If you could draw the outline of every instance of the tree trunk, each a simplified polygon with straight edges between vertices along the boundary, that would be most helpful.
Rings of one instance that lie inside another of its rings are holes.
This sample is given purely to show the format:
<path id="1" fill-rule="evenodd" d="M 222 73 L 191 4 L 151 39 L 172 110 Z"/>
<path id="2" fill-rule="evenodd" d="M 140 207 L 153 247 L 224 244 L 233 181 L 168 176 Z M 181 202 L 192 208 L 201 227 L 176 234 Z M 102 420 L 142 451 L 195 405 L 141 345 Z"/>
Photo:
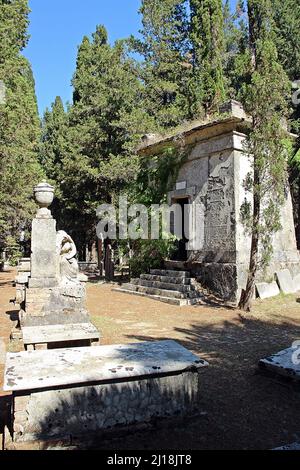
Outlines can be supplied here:
<path id="1" fill-rule="evenodd" d="M 246 312 L 250 312 L 255 286 L 255 281 L 258 263 L 259 228 L 260 214 L 260 194 L 259 190 L 260 176 L 260 172 L 254 157 L 254 168 L 253 191 L 253 212 L 252 235 L 248 276 L 246 290 L 243 290 L 239 304 L 240 309 Z M 255 9 L 255 1 L 249 0 L 248 3 L 249 31 L 249 46 L 251 54 L 251 63 L 253 71 L 254 72 L 256 68 L 256 38 L 257 34 L 256 27 L 256 22 L 258 18 Z M 255 127 L 258 123 L 253 118 L 252 128 L 255 129 Z"/>
<path id="2" fill-rule="evenodd" d="M 259 187 L 260 180 L 259 173 L 259 168 L 258 170 L 255 160 L 254 163 L 254 178 L 253 185 L 254 189 L 253 202 L 253 222 L 252 237 L 250 255 L 250 259 L 248 276 L 246 289 L 242 293 L 239 305 L 240 309 L 246 312 L 250 312 L 251 308 L 252 301 L 254 294 L 256 274 L 258 265 L 258 257 L 259 235 L 260 207 L 261 207 Z"/>

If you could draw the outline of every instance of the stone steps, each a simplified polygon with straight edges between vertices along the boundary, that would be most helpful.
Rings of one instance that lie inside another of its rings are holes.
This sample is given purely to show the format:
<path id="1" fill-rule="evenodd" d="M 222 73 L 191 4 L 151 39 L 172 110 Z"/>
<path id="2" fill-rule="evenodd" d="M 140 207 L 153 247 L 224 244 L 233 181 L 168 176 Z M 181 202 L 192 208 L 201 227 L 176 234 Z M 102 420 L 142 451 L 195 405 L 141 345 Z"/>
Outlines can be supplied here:
<path id="1" fill-rule="evenodd" d="M 174 277 L 162 275 L 144 274 L 143 273 L 140 277 L 141 280 L 152 281 L 156 281 L 164 283 L 182 285 L 189 285 L 191 280 L 189 277 Z"/>
<path id="2" fill-rule="evenodd" d="M 136 279 L 134 279 L 130 282 L 135 285 L 139 285 L 145 287 L 162 289 L 166 290 L 179 291 L 177 292 L 187 293 L 195 290 L 194 286 L 188 285 L 183 285 L 164 282 L 152 280 Z"/>
<path id="3" fill-rule="evenodd" d="M 158 269 L 150 270 L 150 274 L 143 274 L 137 279 L 132 279 L 130 283 L 124 285 L 120 288 L 114 289 L 115 291 L 143 296 L 175 305 L 193 305 L 201 302 L 202 295 L 191 282 L 192 280 L 188 271 L 182 271 Z"/>
<path id="4" fill-rule="evenodd" d="M 150 274 L 153 275 L 163 276 L 167 276 L 179 278 L 188 278 L 190 277 L 190 273 L 187 271 L 179 271 L 171 270 L 157 269 L 153 269 L 155 270 L 150 270 Z"/>
<path id="5" fill-rule="evenodd" d="M 178 291 L 173 290 L 161 289 L 153 287 L 147 287 L 130 283 L 131 284 L 126 284 L 126 288 L 132 291 L 134 291 L 152 295 L 163 296 L 171 298 L 183 299 L 188 298 L 195 298 L 197 294 L 195 293 L 197 292 L 190 291 L 192 292 L 185 293 Z"/>
<path id="6" fill-rule="evenodd" d="M 170 304 L 170 305 L 183 306 L 190 306 L 194 305 L 201 304 L 201 298 L 189 299 L 178 299 L 166 297 L 164 296 L 152 295 L 139 292 L 128 290 L 124 284 L 122 288 L 114 288 L 113 291 L 136 296 L 145 297 L 154 300 Z"/>

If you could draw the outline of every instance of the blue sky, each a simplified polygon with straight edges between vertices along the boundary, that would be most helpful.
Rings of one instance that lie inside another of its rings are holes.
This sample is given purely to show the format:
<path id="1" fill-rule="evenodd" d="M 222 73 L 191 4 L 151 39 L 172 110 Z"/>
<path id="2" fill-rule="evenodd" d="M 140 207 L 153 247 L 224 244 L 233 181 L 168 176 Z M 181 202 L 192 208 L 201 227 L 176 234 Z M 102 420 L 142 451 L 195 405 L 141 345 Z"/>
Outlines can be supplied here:
<path id="1" fill-rule="evenodd" d="M 140 28 L 140 17 L 137 13 L 142 0 L 28 0 L 32 11 L 30 18 L 30 27 L 29 31 L 31 38 L 28 46 L 24 53 L 32 65 L 36 83 L 36 89 L 40 114 L 52 103 L 57 95 L 61 96 L 64 102 L 71 101 L 72 97 L 71 79 L 75 70 L 77 47 L 81 42 L 84 35 L 89 35 L 94 32 L 97 24 L 104 24 L 108 30 L 110 41 L 113 42 L 117 39 L 127 37 L 131 34 L 137 33 Z"/>
<path id="2" fill-rule="evenodd" d="M 36 83 L 36 89 L 40 114 L 54 101 L 56 95 L 60 95 L 64 102 L 72 100 L 72 90 L 70 82 L 75 69 L 77 49 L 84 35 L 89 35 L 94 32 L 97 24 L 104 24 L 108 30 L 111 43 L 119 38 L 126 37 L 140 29 L 140 17 L 137 13 L 140 5 L 140 0 L 29 0 L 31 11 L 30 19 L 31 23 L 29 31 L 31 38 L 28 46 L 24 53 L 32 65 Z"/>

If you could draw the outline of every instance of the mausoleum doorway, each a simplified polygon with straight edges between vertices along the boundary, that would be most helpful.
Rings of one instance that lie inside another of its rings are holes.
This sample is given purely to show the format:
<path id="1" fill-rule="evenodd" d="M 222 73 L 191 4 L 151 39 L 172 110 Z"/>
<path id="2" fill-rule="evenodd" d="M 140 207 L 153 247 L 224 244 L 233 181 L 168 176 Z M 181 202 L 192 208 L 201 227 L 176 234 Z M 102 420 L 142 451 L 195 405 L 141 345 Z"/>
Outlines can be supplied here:
<path id="1" fill-rule="evenodd" d="M 187 261 L 188 257 L 188 253 L 187 248 L 189 240 L 188 236 L 189 232 L 189 217 L 190 197 L 182 197 L 180 198 L 172 200 L 172 204 L 177 204 L 181 209 L 180 214 L 181 238 L 177 242 L 178 248 L 173 255 L 172 259 L 178 261 Z M 174 221 L 174 212 L 171 212 L 171 231 L 174 235 L 175 232 Z"/>

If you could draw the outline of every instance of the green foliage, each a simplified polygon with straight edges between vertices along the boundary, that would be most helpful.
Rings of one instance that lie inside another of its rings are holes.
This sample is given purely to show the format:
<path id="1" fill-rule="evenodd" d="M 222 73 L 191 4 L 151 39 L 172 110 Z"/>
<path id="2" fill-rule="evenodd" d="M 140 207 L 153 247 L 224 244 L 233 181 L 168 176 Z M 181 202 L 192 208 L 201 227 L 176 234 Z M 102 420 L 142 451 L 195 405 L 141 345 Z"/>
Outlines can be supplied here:
<path id="1" fill-rule="evenodd" d="M 226 93 L 225 82 L 223 70 L 223 63 L 225 52 L 224 20 L 222 0 L 190 0 L 191 14 L 191 32 L 190 36 L 192 45 L 193 55 L 193 88 L 195 99 L 195 105 L 199 110 L 202 105 L 206 114 L 216 111 L 219 104 L 225 101 Z"/>
<path id="2" fill-rule="evenodd" d="M 135 149 L 140 138 L 152 125 L 152 120 L 139 104 L 143 86 L 136 75 L 135 62 L 127 55 L 127 46 L 125 41 L 117 41 L 112 47 L 108 42 L 108 36 L 104 26 L 98 26 L 92 38 L 84 37 L 78 51 L 77 65 L 73 80 L 74 93 L 73 104 L 65 114 L 61 101 L 57 99 L 51 110 L 46 112 L 44 120 L 41 158 L 47 168 L 47 175 L 55 180 L 58 191 L 56 203 L 56 216 L 73 235 L 76 242 L 81 246 L 95 238 L 96 208 L 103 203 L 110 203 L 129 182 L 135 179 L 138 166 Z"/>
<path id="3" fill-rule="evenodd" d="M 34 211 L 35 205 L 32 199 L 32 188 L 42 176 L 41 168 L 38 163 L 38 150 L 40 134 L 40 127 L 32 71 L 29 63 L 20 53 L 27 43 L 28 7 L 28 0 L 18 0 L 8 1 L 0 0 L 0 80 L 4 83 L 6 90 L 6 99 L 4 104 L 0 104 L 0 249 L 8 248 L 9 250 L 17 244 L 22 227 L 28 227 Z"/>
<path id="4" fill-rule="evenodd" d="M 177 180 L 178 172 L 188 154 L 188 150 L 171 146 L 169 146 L 162 149 L 162 151 L 157 155 L 140 157 L 139 162 L 139 168 L 136 180 L 131 186 L 133 190 L 131 194 L 132 202 L 137 202 L 149 206 L 152 204 L 159 204 L 165 202 L 167 192 L 171 190 Z"/>
<path id="5" fill-rule="evenodd" d="M 188 88 L 192 73 L 192 67 L 189 49 L 187 0 L 143 0 L 140 12 L 142 16 L 142 28 L 139 39 L 131 38 L 130 42 L 132 50 L 140 55 L 143 60 L 142 64 L 138 67 L 138 72 L 144 86 L 144 91 L 142 97 L 142 104 L 155 121 L 157 129 L 163 129 L 175 126 L 191 115 L 189 111 L 190 106 Z"/>
<path id="6" fill-rule="evenodd" d="M 280 210 L 285 199 L 285 193 L 287 186 L 287 170 L 288 156 L 286 140 L 289 136 L 284 129 L 282 119 L 288 116 L 288 104 L 290 85 L 287 75 L 279 61 L 276 47 L 271 4 L 271 0 L 248 0 L 249 32 L 249 54 L 248 75 L 242 89 L 243 102 L 246 110 L 252 117 L 252 126 L 245 145 L 245 153 L 253 158 L 253 172 L 246 177 L 245 187 L 253 196 L 253 209 L 249 210 L 244 203 L 242 210 L 242 219 L 246 222 L 246 226 L 251 228 L 252 240 L 249 271 L 246 293 L 241 302 L 242 308 L 249 309 L 254 287 L 254 280 L 258 268 L 264 268 L 269 264 L 273 249 L 272 245 L 273 235 L 281 228 L 280 219 Z"/>
<path id="7" fill-rule="evenodd" d="M 60 97 L 56 97 L 55 102 L 52 103 L 51 110 L 46 109 L 42 123 L 42 131 L 40 151 L 40 161 L 49 180 L 54 181 L 54 182 L 59 180 L 62 169 L 62 157 L 67 150 L 66 139 L 66 135 L 68 127 L 68 117 L 65 111 L 64 106 Z"/>
<path id="8" fill-rule="evenodd" d="M 158 269 L 162 267 L 165 259 L 169 259 L 174 252 L 175 246 L 173 236 L 169 240 L 138 240 L 133 244 L 134 256 L 130 261 L 130 270 L 133 277 L 138 277 L 142 274 L 146 273 L 150 271 L 150 269 Z"/>
<path id="9" fill-rule="evenodd" d="M 274 29 L 276 36 L 276 44 L 280 61 L 291 80 L 300 79 L 300 33 L 299 35 L 300 27 L 300 4 L 298 0 L 274 0 L 272 3 L 272 7 L 274 14 Z"/>
<path id="10" fill-rule="evenodd" d="M 239 92 L 243 83 L 244 74 L 248 64 L 248 57 L 247 53 L 248 49 L 248 25 L 245 5 L 243 0 L 238 1 L 234 12 L 232 13 L 230 6 L 230 1 L 226 0 L 224 7 L 224 30 L 225 44 L 224 67 L 224 74 L 226 81 L 226 85 L 228 89 L 228 96 L 234 99 L 239 99 Z"/>

